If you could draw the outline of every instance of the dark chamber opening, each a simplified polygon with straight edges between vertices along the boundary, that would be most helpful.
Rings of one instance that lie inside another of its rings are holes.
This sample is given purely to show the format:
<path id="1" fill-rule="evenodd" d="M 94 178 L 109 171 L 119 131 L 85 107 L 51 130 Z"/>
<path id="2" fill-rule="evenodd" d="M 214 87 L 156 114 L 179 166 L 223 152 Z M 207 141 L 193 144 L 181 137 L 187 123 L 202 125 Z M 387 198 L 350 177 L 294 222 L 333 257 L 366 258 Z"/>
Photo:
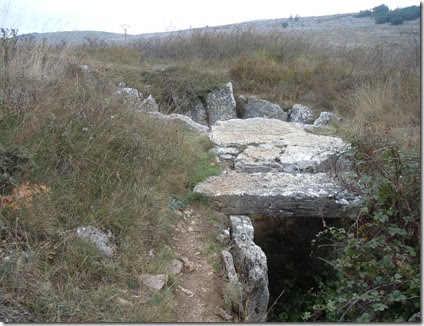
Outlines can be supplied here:
<path id="1" fill-rule="evenodd" d="M 268 310 L 274 304 L 268 315 L 267 321 L 302 321 L 301 314 L 315 301 L 311 289 L 316 289 L 318 285 L 318 276 L 322 272 L 324 262 L 315 257 L 311 257 L 311 242 L 323 228 L 323 221 L 319 218 L 281 218 L 258 215 L 252 217 L 252 221 L 255 231 L 254 242 L 261 247 L 267 257 L 270 297 Z M 284 292 L 275 304 L 275 302 L 283 290 Z"/>

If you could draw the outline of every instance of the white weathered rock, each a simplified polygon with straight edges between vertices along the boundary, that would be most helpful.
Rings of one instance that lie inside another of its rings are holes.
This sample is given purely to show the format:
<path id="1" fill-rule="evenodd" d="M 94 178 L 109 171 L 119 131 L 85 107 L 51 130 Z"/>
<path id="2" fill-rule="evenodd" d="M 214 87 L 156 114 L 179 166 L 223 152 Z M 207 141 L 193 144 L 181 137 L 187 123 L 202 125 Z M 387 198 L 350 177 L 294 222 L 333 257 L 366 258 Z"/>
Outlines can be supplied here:
<path id="1" fill-rule="evenodd" d="M 290 111 L 290 122 L 300 123 L 305 124 L 312 124 L 314 121 L 314 115 L 313 110 L 305 106 L 303 106 L 299 104 L 295 104 Z"/>
<path id="2" fill-rule="evenodd" d="M 158 291 L 160 290 L 167 284 L 168 280 L 168 275 L 164 274 L 153 275 L 149 274 L 141 274 L 139 277 L 140 282 L 144 285 L 150 289 Z"/>
<path id="3" fill-rule="evenodd" d="M 231 227 L 231 236 L 233 237 L 237 236 L 242 237 L 247 237 L 251 239 L 252 240 L 254 240 L 254 229 L 252 224 L 248 216 L 242 215 L 230 215 Z"/>
<path id="4" fill-rule="evenodd" d="M 313 125 L 318 126 L 325 126 L 329 125 L 334 115 L 333 113 L 324 111 L 322 112 L 321 112 L 319 117 L 314 121 Z"/>
<path id="5" fill-rule="evenodd" d="M 267 118 L 276 119 L 284 121 L 288 121 L 288 114 L 278 105 L 265 100 L 260 99 L 256 97 L 249 97 L 246 104 L 243 109 L 241 113 L 241 118 L 245 119 L 259 117 Z"/>
<path id="6" fill-rule="evenodd" d="M 230 284 L 231 283 L 237 284 L 239 281 L 239 279 L 234 266 L 233 258 L 230 252 L 226 250 L 222 250 L 222 256 L 224 269 L 228 280 Z"/>
<path id="7" fill-rule="evenodd" d="M 147 98 L 142 101 L 141 105 L 141 109 L 146 112 L 158 112 L 159 107 L 154 98 L 151 94 Z"/>
<path id="8" fill-rule="evenodd" d="M 236 171 L 249 173 L 260 172 L 288 172 L 292 173 L 303 172 L 315 173 L 329 171 L 335 169 L 338 171 L 345 169 L 347 165 L 346 160 L 342 157 L 348 145 L 338 138 L 308 134 L 310 136 L 304 136 L 310 139 L 310 143 L 306 145 L 299 145 L 294 138 L 294 143 L 287 141 L 286 145 L 278 145 L 271 143 L 261 144 L 257 146 L 249 146 L 241 153 L 237 157 L 235 161 L 235 167 Z"/>
<path id="9" fill-rule="evenodd" d="M 125 100 L 130 101 L 141 101 L 142 97 L 141 93 L 136 89 L 128 87 L 123 87 L 119 89 L 118 88 L 117 94 L 123 97 L 124 97 Z"/>
<path id="10" fill-rule="evenodd" d="M 220 121 L 211 127 L 211 133 L 208 135 L 212 142 L 221 147 L 240 147 L 245 145 L 272 142 L 278 144 L 285 144 L 284 140 L 287 135 L 301 132 L 305 134 L 301 126 L 275 119 L 257 118 L 251 118 L 249 119 L 233 119 L 225 121 Z"/>
<path id="11" fill-rule="evenodd" d="M 349 206 L 355 203 L 358 198 L 346 189 L 338 182 L 325 173 L 312 174 L 308 173 L 297 174 L 285 173 L 238 173 L 234 170 L 219 176 L 210 177 L 196 186 L 193 192 L 204 194 L 213 200 L 217 209 L 222 212 L 235 215 L 260 213 L 269 216 L 294 217 L 325 217 L 329 218 L 346 216 L 345 206 Z"/>
<path id="12" fill-rule="evenodd" d="M 221 88 L 208 94 L 206 98 L 206 109 L 209 119 L 209 124 L 210 126 L 214 125 L 217 121 L 220 121 L 237 118 L 236 109 L 236 103 L 234 98 L 233 91 L 232 83 L 230 82 L 221 87 Z"/>
<path id="13" fill-rule="evenodd" d="M 253 242 L 253 227 L 250 220 L 247 216 L 231 216 L 232 227 L 231 228 L 232 245 L 230 249 L 232 256 L 235 269 L 238 274 L 238 279 L 245 285 L 244 289 L 245 293 L 244 296 L 246 299 L 244 303 L 244 321 L 249 322 L 264 322 L 266 318 L 269 299 L 267 257 L 260 247 Z"/>
<path id="14" fill-rule="evenodd" d="M 218 146 L 213 151 L 221 156 L 225 154 L 237 155 L 233 165 L 238 172 L 246 172 L 250 173 L 257 172 L 321 172 L 330 170 L 336 166 L 338 171 L 346 166 L 346 161 L 339 157 L 350 147 L 339 138 L 333 137 L 316 135 L 306 132 L 300 124 L 289 123 L 275 119 L 254 118 L 250 119 L 235 119 L 219 122 L 212 127 L 209 137 Z"/>
<path id="15" fill-rule="evenodd" d="M 115 255 L 116 249 L 116 244 L 110 243 L 109 238 L 112 236 L 109 230 L 107 234 L 92 226 L 87 226 L 85 227 L 78 227 L 76 230 L 76 235 L 80 238 L 85 239 L 93 243 L 106 257 L 111 257 Z"/>

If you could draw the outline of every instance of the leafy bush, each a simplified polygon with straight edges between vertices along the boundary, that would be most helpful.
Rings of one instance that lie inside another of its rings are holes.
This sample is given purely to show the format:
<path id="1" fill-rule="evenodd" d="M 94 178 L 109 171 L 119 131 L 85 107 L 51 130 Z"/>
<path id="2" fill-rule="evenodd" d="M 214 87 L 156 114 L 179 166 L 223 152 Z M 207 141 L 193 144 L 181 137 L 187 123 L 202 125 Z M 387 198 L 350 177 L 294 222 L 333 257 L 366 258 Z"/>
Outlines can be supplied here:
<path id="1" fill-rule="evenodd" d="M 304 320 L 393 322 L 420 321 L 420 203 L 419 158 L 413 155 L 405 156 L 398 152 L 397 148 L 390 145 L 370 152 L 370 148 L 362 147 L 357 154 L 359 160 L 354 163 L 354 171 L 348 183 L 362 194 L 361 208 L 357 215 L 343 227 L 330 227 L 319 233 L 314 241 L 318 255 L 322 248 L 330 247 L 330 258 L 320 258 L 333 268 L 334 278 L 323 280 L 317 293 L 317 299 L 311 311 L 305 312 Z"/>
<path id="2" fill-rule="evenodd" d="M 401 24 L 406 20 L 413 20 L 419 18 L 421 14 L 419 6 L 412 6 L 404 8 L 398 8 L 394 10 L 390 10 L 385 4 L 375 7 L 371 10 L 360 11 L 360 13 L 354 16 L 357 18 L 366 17 L 374 17 L 377 24 L 382 24 L 390 22 L 393 25 L 397 25 Z"/>

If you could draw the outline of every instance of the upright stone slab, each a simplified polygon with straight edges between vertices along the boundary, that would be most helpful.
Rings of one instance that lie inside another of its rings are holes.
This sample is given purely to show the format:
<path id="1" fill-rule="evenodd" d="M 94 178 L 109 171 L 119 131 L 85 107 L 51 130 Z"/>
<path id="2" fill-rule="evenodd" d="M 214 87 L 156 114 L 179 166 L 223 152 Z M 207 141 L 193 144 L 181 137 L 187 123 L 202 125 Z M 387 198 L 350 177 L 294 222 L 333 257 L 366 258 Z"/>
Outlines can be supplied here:
<path id="1" fill-rule="evenodd" d="M 230 216 L 231 224 L 231 245 L 230 249 L 233 259 L 235 269 L 238 275 L 238 279 L 244 284 L 243 302 L 243 321 L 250 322 L 262 322 L 266 321 L 267 310 L 269 301 L 268 276 L 267 259 L 265 254 L 260 247 L 253 242 L 253 227 L 250 219 L 246 216 Z"/>
<path id="2" fill-rule="evenodd" d="M 237 118 L 236 109 L 236 102 L 234 98 L 232 84 L 233 83 L 229 82 L 216 91 L 209 93 L 206 98 L 206 109 L 209 119 L 209 123 L 210 127 L 219 121 L 226 120 Z"/>

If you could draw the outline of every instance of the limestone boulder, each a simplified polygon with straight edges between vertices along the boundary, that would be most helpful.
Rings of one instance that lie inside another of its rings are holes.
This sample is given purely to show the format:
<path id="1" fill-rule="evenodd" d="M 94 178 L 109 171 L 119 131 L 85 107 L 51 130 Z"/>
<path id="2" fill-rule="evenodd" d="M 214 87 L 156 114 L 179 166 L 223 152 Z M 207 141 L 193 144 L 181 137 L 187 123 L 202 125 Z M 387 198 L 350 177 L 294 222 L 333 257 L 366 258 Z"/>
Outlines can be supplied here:
<path id="1" fill-rule="evenodd" d="M 316 126 L 325 126 L 329 125 L 334 115 L 333 113 L 324 111 L 322 112 L 321 112 L 319 117 L 314 121 L 313 125 Z"/>
<path id="2" fill-rule="evenodd" d="M 288 114 L 278 105 L 265 100 L 260 99 L 256 97 L 249 97 L 246 104 L 243 109 L 241 113 L 241 118 L 244 119 L 260 117 L 267 118 L 278 119 L 284 121 L 288 121 Z"/>
<path id="3" fill-rule="evenodd" d="M 233 91 L 232 83 L 229 82 L 217 90 L 212 92 L 207 95 L 206 100 L 206 109 L 209 119 L 209 125 L 211 126 L 215 124 L 216 122 L 226 120 L 233 119 L 237 117 L 236 110 L 236 103 L 234 98 Z"/>
<path id="4" fill-rule="evenodd" d="M 299 104 L 294 104 L 290 111 L 290 122 L 300 123 L 305 124 L 312 124 L 314 121 L 314 115 L 313 110 L 305 106 L 303 106 Z"/>

